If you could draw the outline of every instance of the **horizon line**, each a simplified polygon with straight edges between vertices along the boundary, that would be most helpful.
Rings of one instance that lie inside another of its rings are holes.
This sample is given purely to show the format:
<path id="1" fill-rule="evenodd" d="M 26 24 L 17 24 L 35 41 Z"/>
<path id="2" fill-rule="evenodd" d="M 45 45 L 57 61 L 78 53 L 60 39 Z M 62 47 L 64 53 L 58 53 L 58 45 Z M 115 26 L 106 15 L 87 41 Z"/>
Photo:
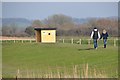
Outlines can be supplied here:
<path id="1" fill-rule="evenodd" d="M 90 19 L 95 18 L 113 18 L 111 17 L 116 18 L 118 18 L 118 16 L 112 16 L 100 17 L 85 17 L 81 18 L 83 17 L 80 18 L 78 17 L 79 18 L 75 17 L 68 16 L 71 17 L 73 20 L 73 18 L 80 19 L 88 19 L 92 18 Z M 10 18 L 8 19 L 12 18 L 17 19 L 18 18 L 19 20 L 19 18 L 23 19 L 34 20 L 43 20 L 48 18 L 48 17 L 43 19 L 37 18 L 32 19 L 28 18 L 20 17 L 5 17 L 3 18 L 4 17 L 0 18 L 1 19 Z"/>

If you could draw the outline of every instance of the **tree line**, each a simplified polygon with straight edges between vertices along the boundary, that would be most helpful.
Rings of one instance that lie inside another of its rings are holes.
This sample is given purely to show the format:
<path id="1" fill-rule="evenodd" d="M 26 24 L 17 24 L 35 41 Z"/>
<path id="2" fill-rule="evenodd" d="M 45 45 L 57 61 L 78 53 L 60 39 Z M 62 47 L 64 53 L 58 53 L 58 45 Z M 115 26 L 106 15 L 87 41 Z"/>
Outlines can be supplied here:
<path id="1" fill-rule="evenodd" d="M 73 19 L 72 17 L 61 14 L 58 14 L 50 16 L 49 17 L 43 20 L 34 20 L 31 25 L 32 26 L 27 26 L 26 28 L 21 30 L 22 31 L 18 31 L 21 29 L 17 29 L 16 25 L 12 24 L 14 25 L 8 26 L 3 26 L 2 29 L 2 35 L 5 36 L 34 36 L 35 34 L 34 28 L 36 27 L 43 28 L 56 28 L 57 30 L 57 36 L 90 36 L 90 34 L 94 27 L 97 27 L 99 30 L 101 34 L 102 32 L 103 31 L 101 30 L 106 29 L 111 36 L 118 36 L 118 22 L 117 18 L 92 18 L 87 21 L 88 22 L 83 23 L 79 24 L 81 23 L 76 23 Z"/>

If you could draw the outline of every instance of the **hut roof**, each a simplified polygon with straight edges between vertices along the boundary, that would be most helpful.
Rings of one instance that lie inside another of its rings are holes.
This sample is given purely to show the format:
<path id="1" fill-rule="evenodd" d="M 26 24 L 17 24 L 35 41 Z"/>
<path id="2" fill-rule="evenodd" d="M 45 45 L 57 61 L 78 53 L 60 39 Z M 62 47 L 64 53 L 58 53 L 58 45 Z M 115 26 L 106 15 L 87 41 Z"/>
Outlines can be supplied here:
<path id="1" fill-rule="evenodd" d="M 34 28 L 34 30 L 56 30 L 56 28 Z"/>

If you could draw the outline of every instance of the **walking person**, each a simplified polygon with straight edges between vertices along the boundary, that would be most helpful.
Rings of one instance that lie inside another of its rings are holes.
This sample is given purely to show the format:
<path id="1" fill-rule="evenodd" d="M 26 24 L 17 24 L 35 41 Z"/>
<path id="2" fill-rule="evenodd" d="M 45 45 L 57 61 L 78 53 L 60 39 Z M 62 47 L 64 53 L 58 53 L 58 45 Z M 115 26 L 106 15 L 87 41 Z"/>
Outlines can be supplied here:
<path id="1" fill-rule="evenodd" d="M 98 45 L 97 41 L 100 39 L 100 34 L 97 28 L 95 26 L 91 34 L 91 39 L 93 39 L 94 44 L 94 48 L 97 49 Z"/>
<path id="2" fill-rule="evenodd" d="M 104 29 L 101 35 L 101 39 L 100 37 L 101 40 L 103 37 L 104 48 L 106 48 L 108 35 L 107 31 Z"/>

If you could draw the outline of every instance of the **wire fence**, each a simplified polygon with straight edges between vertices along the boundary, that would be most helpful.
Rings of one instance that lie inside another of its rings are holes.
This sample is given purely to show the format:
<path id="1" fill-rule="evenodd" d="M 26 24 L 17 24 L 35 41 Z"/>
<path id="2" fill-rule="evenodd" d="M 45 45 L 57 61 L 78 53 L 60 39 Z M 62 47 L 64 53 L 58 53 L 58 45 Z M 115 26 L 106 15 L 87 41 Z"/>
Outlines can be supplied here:
<path id="1" fill-rule="evenodd" d="M 58 39 L 57 38 L 56 43 L 66 43 L 73 44 L 77 44 L 81 45 L 86 44 L 88 45 L 93 44 L 93 40 L 91 39 L 76 39 L 70 38 L 72 39 Z M 37 43 L 35 39 L 1 39 L 0 42 L 3 43 Z M 120 44 L 120 39 L 119 41 L 116 37 L 116 39 L 107 39 L 107 45 L 118 46 L 119 42 Z M 103 44 L 103 40 L 98 40 L 98 44 Z"/>

